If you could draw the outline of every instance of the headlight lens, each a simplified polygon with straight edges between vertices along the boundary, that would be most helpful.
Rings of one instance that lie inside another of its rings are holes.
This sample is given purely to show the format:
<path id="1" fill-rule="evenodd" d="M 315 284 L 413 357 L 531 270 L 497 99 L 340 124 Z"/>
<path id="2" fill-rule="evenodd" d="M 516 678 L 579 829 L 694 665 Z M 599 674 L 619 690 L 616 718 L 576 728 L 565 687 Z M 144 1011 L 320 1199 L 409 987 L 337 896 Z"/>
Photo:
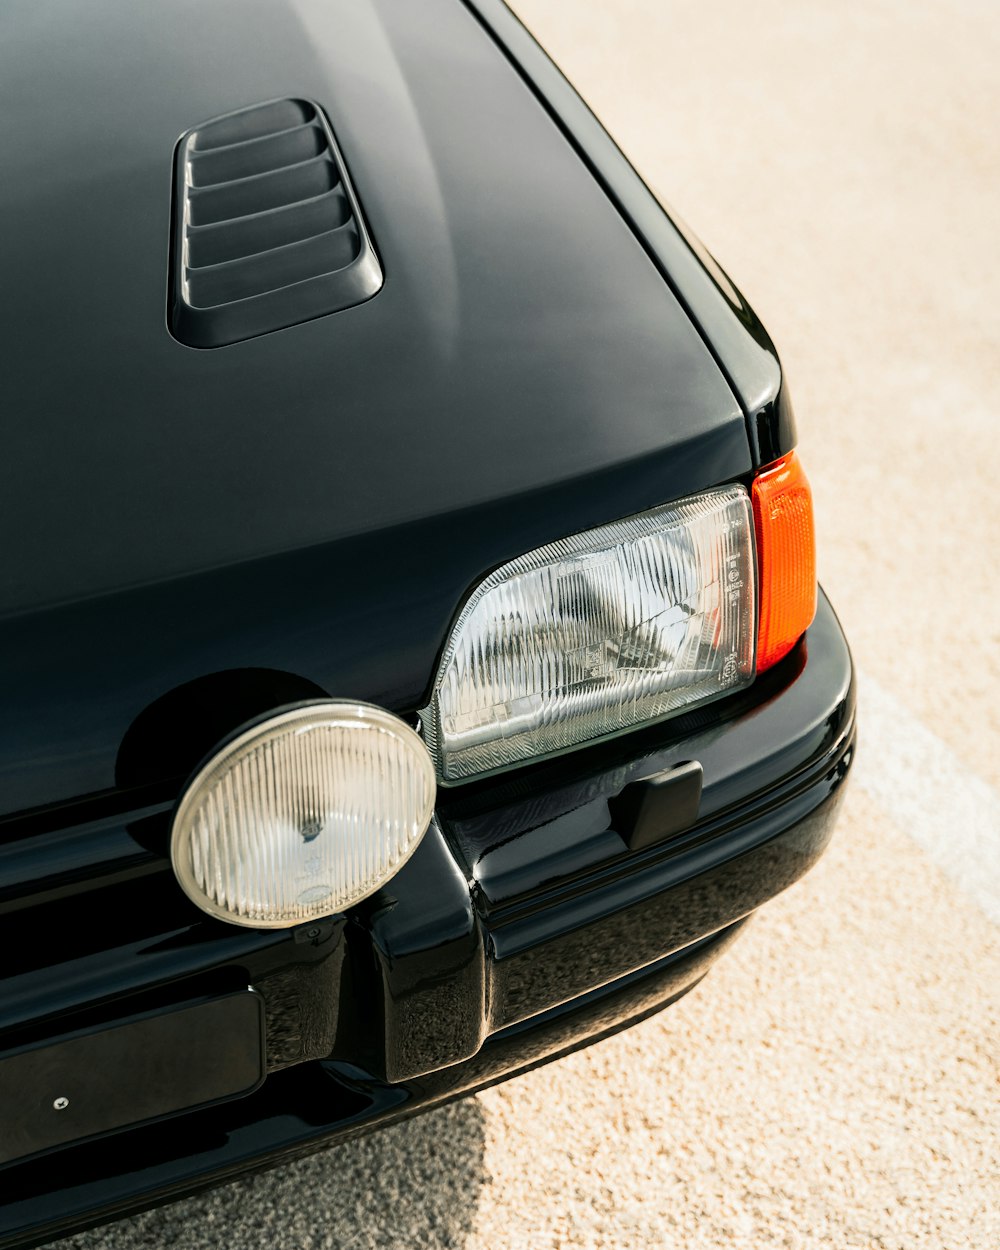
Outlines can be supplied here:
<path id="1" fill-rule="evenodd" d="M 754 673 L 755 582 L 750 501 L 745 488 L 734 484 L 542 547 L 496 570 L 478 587 L 460 614 L 443 653 L 428 706 L 422 712 L 425 735 L 443 781 L 455 783 L 627 730 L 748 684 Z"/>
<path id="2" fill-rule="evenodd" d="M 188 896 L 205 911 L 231 923 L 262 928 L 288 927 L 347 908 L 381 887 L 414 852 L 431 820 L 436 790 L 433 766 L 424 743 L 406 724 L 385 710 L 362 703 L 320 702 L 293 707 L 237 735 L 195 775 L 180 801 L 173 824 L 171 851 L 175 873 Z"/>

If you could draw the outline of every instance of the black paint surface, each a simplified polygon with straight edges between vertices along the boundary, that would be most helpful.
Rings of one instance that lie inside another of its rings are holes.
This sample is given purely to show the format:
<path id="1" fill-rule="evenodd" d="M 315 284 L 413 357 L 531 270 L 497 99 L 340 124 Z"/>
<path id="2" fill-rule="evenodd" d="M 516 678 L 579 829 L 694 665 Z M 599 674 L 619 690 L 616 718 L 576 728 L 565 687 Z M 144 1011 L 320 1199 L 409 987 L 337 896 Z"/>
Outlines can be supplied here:
<path id="1" fill-rule="evenodd" d="M 179 0 L 132 8 L 105 0 L 74 10 L 24 1 L 6 10 L 0 52 L 0 237 L 6 240 L 0 324 L 4 353 L 4 453 L 0 465 L 0 528 L 7 537 L 0 597 L 0 811 L 11 812 L 114 787 L 116 751 L 134 719 L 179 685 L 225 670 L 266 669 L 397 710 L 419 707 L 450 621 L 471 587 L 491 568 L 540 544 L 748 473 L 751 461 L 742 411 L 702 339 L 643 248 L 533 93 L 468 11 L 452 0 L 282 3 L 234 0 L 194 7 Z M 165 319 L 172 157 L 178 136 L 207 117 L 288 93 L 317 101 L 328 113 L 386 274 L 383 289 L 366 304 L 211 352 L 185 348 L 169 335 Z"/>

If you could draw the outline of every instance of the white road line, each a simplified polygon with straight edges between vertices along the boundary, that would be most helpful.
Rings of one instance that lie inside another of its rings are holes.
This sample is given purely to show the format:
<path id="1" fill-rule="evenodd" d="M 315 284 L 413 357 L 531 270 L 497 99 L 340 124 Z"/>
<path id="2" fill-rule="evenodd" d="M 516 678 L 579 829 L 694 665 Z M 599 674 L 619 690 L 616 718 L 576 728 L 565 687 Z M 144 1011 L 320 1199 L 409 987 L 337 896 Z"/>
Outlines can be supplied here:
<path id="1" fill-rule="evenodd" d="M 862 672 L 859 682 L 859 744 L 854 779 L 929 856 L 995 923 L 1000 924 L 1000 797 L 992 787 L 969 770 L 960 757 L 877 681 Z"/>

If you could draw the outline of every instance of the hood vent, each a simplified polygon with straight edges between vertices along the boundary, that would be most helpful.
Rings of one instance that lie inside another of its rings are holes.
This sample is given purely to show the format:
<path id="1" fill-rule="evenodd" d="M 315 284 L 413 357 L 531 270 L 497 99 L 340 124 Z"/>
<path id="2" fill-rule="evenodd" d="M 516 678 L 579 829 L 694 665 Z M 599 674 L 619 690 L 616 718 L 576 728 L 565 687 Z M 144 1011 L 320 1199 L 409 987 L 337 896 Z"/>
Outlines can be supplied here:
<path id="1" fill-rule="evenodd" d="M 185 134 L 178 145 L 175 163 L 173 244 L 169 306 L 170 329 L 178 340 L 192 347 L 217 347 L 274 331 L 361 303 L 379 291 L 384 279 L 341 155 L 325 117 L 315 103 L 286 99 L 251 107 L 202 124 Z"/>

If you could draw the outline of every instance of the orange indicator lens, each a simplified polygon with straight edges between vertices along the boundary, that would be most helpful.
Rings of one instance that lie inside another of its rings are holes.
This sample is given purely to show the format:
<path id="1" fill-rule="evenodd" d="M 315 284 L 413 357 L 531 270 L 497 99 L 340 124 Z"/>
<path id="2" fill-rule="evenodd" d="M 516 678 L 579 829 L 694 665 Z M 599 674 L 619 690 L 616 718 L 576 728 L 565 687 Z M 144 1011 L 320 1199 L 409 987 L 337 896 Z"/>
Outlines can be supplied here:
<path id="1" fill-rule="evenodd" d="M 811 623 L 815 615 L 817 593 L 814 526 L 811 489 L 795 454 L 790 454 L 760 474 L 752 484 L 752 497 L 758 556 L 760 607 L 756 671 L 761 672 L 774 665 L 788 653 Z"/>

